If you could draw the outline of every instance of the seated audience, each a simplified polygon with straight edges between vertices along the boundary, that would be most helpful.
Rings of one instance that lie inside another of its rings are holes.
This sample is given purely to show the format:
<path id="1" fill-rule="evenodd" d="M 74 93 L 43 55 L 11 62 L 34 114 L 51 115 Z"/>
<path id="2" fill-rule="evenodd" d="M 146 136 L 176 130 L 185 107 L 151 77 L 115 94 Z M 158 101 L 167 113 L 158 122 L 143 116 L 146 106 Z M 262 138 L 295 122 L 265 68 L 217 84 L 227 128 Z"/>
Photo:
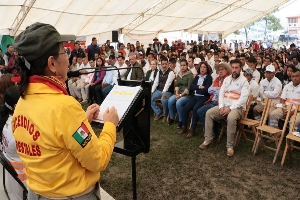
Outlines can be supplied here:
<path id="1" fill-rule="evenodd" d="M 208 62 L 200 62 L 200 67 L 198 71 L 198 75 L 195 77 L 190 85 L 190 89 L 193 93 L 192 92 L 193 95 L 189 100 L 184 107 L 182 114 L 182 125 L 181 129 L 178 133 L 178 134 L 182 134 L 186 132 L 187 130 L 187 124 L 189 116 L 190 111 L 192 111 L 193 115 L 192 116 L 192 124 L 188 134 L 187 137 L 193 137 L 194 135 L 198 120 L 197 110 L 204 105 L 204 103 L 208 100 L 210 96 L 208 92 L 208 88 L 211 86 L 213 81 L 211 75 L 212 71 L 210 67 L 207 63 Z"/>
<path id="2" fill-rule="evenodd" d="M 180 128 L 182 123 L 182 114 L 183 106 L 189 101 L 190 95 L 189 87 L 193 80 L 193 76 L 192 72 L 188 69 L 188 64 L 186 60 L 182 59 L 180 63 L 181 65 L 179 73 L 177 75 L 175 86 L 175 94 L 168 99 L 168 107 L 170 116 L 169 120 L 168 125 L 170 125 L 174 123 L 175 115 L 175 106 L 176 104 L 177 115 L 178 113 L 179 123 L 178 128 Z"/>
<path id="3" fill-rule="evenodd" d="M 249 88 L 249 84 L 246 78 L 241 75 L 242 69 L 242 63 L 239 59 L 235 59 L 230 62 L 232 69 L 232 74 L 225 79 L 223 84 L 221 87 L 219 95 L 219 106 L 209 109 L 206 114 L 205 125 L 205 141 L 198 147 L 201 149 L 205 149 L 209 147 L 212 143 L 213 139 L 213 132 L 212 134 L 213 126 L 213 121 L 216 120 L 227 119 L 227 145 L 226 143 L 227 151 L 227 156 L 231 158 L 234 154 L 234 150 L 233 148 L 237 125 L 237 121 L 242 118 L 243 111 L 245 111 L 250 89 Z"/>

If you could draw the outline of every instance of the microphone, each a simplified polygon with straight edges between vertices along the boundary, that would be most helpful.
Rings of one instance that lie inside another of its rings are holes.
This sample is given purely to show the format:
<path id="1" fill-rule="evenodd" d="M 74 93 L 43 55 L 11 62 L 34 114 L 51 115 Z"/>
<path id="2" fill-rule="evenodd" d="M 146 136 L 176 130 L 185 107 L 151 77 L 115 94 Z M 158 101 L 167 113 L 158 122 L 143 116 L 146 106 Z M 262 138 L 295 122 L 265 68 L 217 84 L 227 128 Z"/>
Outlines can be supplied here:
<path id="1" fill-rule="evenodd" d="M 74 77 L 78 77 L 82 74 L 79 72 L 79 70 L 75 71 L 71 71 L 67 72 L 67 77 L 70 78 Z"/>

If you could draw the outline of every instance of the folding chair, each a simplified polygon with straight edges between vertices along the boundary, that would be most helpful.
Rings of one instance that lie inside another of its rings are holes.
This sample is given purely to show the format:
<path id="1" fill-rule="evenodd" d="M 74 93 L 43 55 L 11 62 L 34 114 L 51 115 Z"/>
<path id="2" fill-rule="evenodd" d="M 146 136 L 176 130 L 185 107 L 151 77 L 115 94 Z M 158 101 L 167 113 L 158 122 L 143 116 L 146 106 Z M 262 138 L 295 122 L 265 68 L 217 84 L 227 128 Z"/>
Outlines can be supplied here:
<path id="1" fill-rule="evenodd" d="M 256 100 L 256 98 L 252 97 L 252 100 L 250 96 L 249 99 L 249 101 L 247 105 L 247 109 L 245 113 L 244 114 L 244 118 L 238 121 L 239 130 L 237 134 L 236 141 L 236 142 L 238 146 L 242 134 L 245 139 L 245 140 L 253 142 L 252 152 L 254 152 L 256 141 L 254 140 L 249 139 L 246 135 L 246 132 L 253 133 L 256 139 L 257 132 L 256 127 L 263 125 L 263 121 L 265 116 L 268 116 L 266 115 L 265 115 L 267 107 L 269 100 L 268 98 L 260 100 L 259 102 L 263 105 L 264 105 L 264 107 L 260 121 L 255 120 L 247 118 L 250 107 L 252 102 Z M 244 126 L 247 126 L 251 128 L 251 130 L 244 129 Z"/>
<path id="2" fill-rule="evenodd" d="M 27 189 L 20 179 L 19 180 L 18 175 L 17 173 L 13 167 L 4 155 L 2 151 L 0 153 L 0 162 L 3 166 L 3 184 L 4 190 L 8 199 L 10 199 L 9 198 L 7 190 L 5 183 L 5 170 L 9 172 L 12 177 L 18 182 L 23 189 L 23 200 L 27 200 L 27 196 L 28 192 Z"/>
<path id="3" fill-rule="evenodd" d="M 291 160 L 293 158 L 292 154 L 292 150 L 295 149 L 300 150 L 300 148 L 299 146 L 295 146 L 292 141 L 300 142 L 300 137 L 294 135 L 293 132 L 297 115 L 300 111 L 300 105 L 296 105 L 295 111 L 291 119 L 291 123 L 289 132 L 287 136 L 286 137 L 286 144 L 284 152 L 281 163 L 281 166 L 283 166 L 285 161 L 286 155 L 288 152 L 289 154 L 289 159 Z M 298 157 L 293 157 L 296 158 Z M 298 159 L 300 159 L 299 157 Z"/>
<path id="4" fill-rule="evenodd" d="M 248 99 L 245 112 L 244 112 L 242 117 L 241 120 L 245 119 L 247 117 L 251 103 L 253 99 L 253 97 L 251 94 L 248 98 Z M 222 137 L 226 131 L 227 125 L 227 121 L 225 120 L 220 120 L 220 121 L 222 125 L 222 127 L 218 140 L 220 142 Z M 234 146 L 236 146 L 238 143 L 240 139 L 241 131 L 240 133 L 239 122 L 238 120 L 237 127 L 237 131 L 236 133 Z"/>
<path id="5" fill-rule="evenodd" d="M 289 118 L 292 106 L 291 104 L 287 106 L 285 105 L 287 112 L 286 116 L 284 120 L 284 124 L 282 130 L 278 128 L 276 128 L 266 125 L 264 125 L 268 117 L 267 116 L 269 112 L 270 107 L 272 106 L 276 106 L 277 103 L 270 101 L 268 105 L 262 125 L 257 127 L 258 133 L 257 131 L 256 142 L 254 152 L 255 156 L 257 152 L 260 145 L 261 146 L 267 149 L 275 151 L 274 159 L 273 160 L 273 164 L 276 162 L 280 149 L 289 120 Z M 270 140 L 275 142 L 276 146 L 276 148 L 271 147 L 266 145 L 263 140 L 263 138 L 266 138 Z"/>

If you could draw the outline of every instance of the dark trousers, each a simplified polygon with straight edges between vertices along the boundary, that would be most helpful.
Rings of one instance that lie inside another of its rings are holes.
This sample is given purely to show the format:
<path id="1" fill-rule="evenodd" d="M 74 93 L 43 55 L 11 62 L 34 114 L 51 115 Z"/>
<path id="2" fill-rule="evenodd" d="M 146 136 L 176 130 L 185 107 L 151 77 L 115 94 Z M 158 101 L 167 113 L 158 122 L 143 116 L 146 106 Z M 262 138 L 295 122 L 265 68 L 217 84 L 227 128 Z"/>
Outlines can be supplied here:
<path id="1" fill-rule="evenodd" d="M 198 120 L 197 110 L 204 105 L 204 104 L 209 98 L 209 96 L 192 96 L 184 107 L 183 112 L 183 116 L 182 126 L 183 126 L 187 127 L 187 123 L 190 111 L 194 112 L 193 113 L 192 119 L 192 123 L 191 128 L 194 129 L 196 128 Z"/>
<path id="2" fill-rule="evenodd" d="M 93 84 L 95 85 L 90 85 L 89 88 L 89 100 L 92 102 L 90 103 L 96 102 L 97 104 L 97 97 L 96 88 L 98 87 L 102 87 L 101 84 Z"/>
<path id="3" fill-rule="evenodd" d="M 101 84 L 97 86 L 96 86 L 95 90 L 96 98 L 96 103 L 99 105 L 101 105 L 102 101 L 103 103 L 104 97 L 102 91 L 103 87 L 102 89 L 102 84 Z"/>

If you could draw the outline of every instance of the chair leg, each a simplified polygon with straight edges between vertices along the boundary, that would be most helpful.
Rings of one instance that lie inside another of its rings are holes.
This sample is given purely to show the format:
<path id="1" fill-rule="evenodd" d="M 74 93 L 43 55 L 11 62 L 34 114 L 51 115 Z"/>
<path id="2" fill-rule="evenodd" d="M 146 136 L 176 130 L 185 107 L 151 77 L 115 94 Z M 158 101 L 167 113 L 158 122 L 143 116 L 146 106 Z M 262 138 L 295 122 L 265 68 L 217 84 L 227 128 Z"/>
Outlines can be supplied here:
<path id="1" fill-rule="evenodd" d="M 255 147 L 256 143 L 257 133 L 256 128 L 253 126 L 251 126 L 253 132 L 255 136 L 255 138 L 254 143 L 252 148 L 252 152 L 254 152 Z"/>
<path id="2" fill-rule="evenodd" d="M 279 138 L 279 139 L 278 141 L 278 136 L 276 134 L 275 139 L 276 137 L 277 146 L 275 155 L 273 160 L 273 164 L 275 164 L 279 153 L 282 141 L 282 137 Z M 283 132 L 282 134 L 284 134 Z"/>
<path id="3" fill-rule="evenodd" d="M 289 149 L 289 139 L 286 139 L 286 144 L 284 152 L 281 163 L 281 166 L 285 165 L 284 164 L 287 152 Z"/>

